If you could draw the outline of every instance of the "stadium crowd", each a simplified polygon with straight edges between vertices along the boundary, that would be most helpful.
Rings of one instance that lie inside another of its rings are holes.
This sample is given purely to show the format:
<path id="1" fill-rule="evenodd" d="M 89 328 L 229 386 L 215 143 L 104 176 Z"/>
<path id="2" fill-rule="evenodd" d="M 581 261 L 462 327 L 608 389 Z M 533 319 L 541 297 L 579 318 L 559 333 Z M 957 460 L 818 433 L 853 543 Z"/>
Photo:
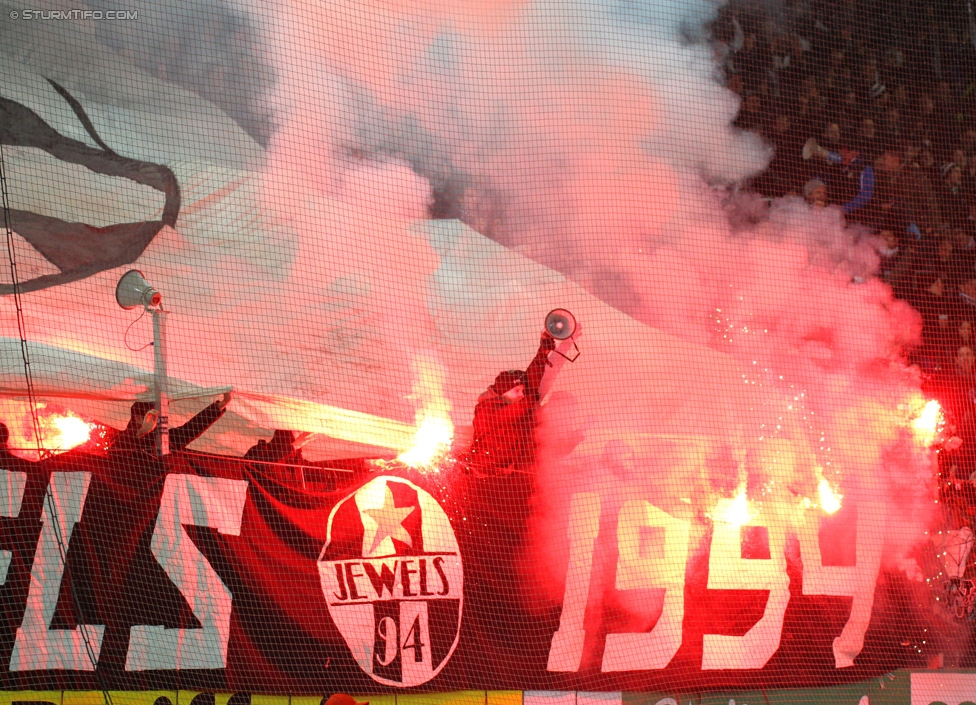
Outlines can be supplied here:
<path id="1" fill-rule="evenodd" d="M 976 474 L 976 379 L 974 331 L 976 324 L 976 26 L 963 5 L 930 0 L 821 0 L 793 9 L 792 19 L 771 20 L 769 13 L 734 4 L 727 7 L 713 26 L 714 47 L 729 87 L 742 98 L 736 126 L 761 133 L 776 151 L 768 169 L 750 185 L 768 199 L 791 195 L 805 198 L 814 208 L 840 206 L 848 221 L 859 224 L 875 235 L 882 276 L 898 296 L 912 303 L 923 316 L 923 344 L 911 354 L 925 375 L 927 391 L 940 400 L 964 446 L 951 454 L 951 477 L 965 480 Z"/>

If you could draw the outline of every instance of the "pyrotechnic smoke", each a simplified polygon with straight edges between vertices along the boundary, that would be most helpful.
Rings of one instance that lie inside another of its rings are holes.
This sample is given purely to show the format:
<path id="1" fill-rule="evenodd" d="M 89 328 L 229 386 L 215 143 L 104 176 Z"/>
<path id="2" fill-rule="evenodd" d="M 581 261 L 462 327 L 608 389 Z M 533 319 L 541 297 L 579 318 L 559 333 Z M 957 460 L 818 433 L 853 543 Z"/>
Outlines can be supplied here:
<path id="1" fill-rule="evenodd" d="M 443 387 L 455 424 L 498 369 L 480 369 L 485 360 L 525 366 L 531 352 L 513 333 L 531 316 L 568 302 L 526 301 L 525 260 L 514 263 L 459 232 L 409 229 L 431 207 L 459 218 L 504 246 L 557 270 L 640 324 L 586 302 L 599 320 L 579 316 L 595 344 L 559 377 L 542 418 L 536 511 L 538 552 L 565 558 L 567 514 L 573 494 L 589 490 L 603 497 L 605 531 L 628 497 L 639 496 L 704 528 L 708 515 L 732 506 L 793 531 L 834 502 L 887 509 L 899 521 L 877 531 L 893 564 L 922 537 L 934 505 L 928 488 L 933 458 L 911 427 L 925 404 L 900 351 L 919 337 L 918 317 L 873 276 L 877 263 L 868 238 L 845 226 L 839 213 L 787 199 L 768 207 L 728 187 L 761 170 L 771 153 L 757 136 L 731 127 L 739 100 L 723 86 L 702 28 L 720 6 L 708 0 L 602 3 L 581 1 L 460 3 L 436 0 L 289 2 L 272 4 L 240 3 L 236 6 L 259 30 L 264 59 L 274 67 L 275 130 L 260 185 L 223 173 L 200 178 L 190 162 L 174 164 L 187 204 L 175 232 L 164 230 L 147 255 L 163 283 L 211 304 L 209 311 L 181 312 L 181 340 L 195 340 L 174 354 L 173 368 L 194 381 L 215 383 L 211 350 L 259 392 L 285 392 L 352 410 L 365 405 L 408 423 L 420 407 L 406 399 L 415 380 L 409 362 L 431 347 L 448 372 Z M 221 202 L 236 238 L 228 244 L 210 241 L 210 195 L 225 188 L 248 203 Z M 596 557 L 597 592 L 612 587 L 613 550 Z M 490 336 L 472 321 L 488 321 L 498 351 L 480 353 L 475 342 Z M 536 268 L 532 274 L 568 297 L 571 289 Z M 192 280 L 187 261 L 207 263 L 208 277 Z M 478 309 L 481 301 L 510 305 L 495 317 Z M 546 585 L 557 601 L 562 585 Z M 693 360 L 669 351 L 695 351 Z"/>
<path id="2" fill-rule="evenodd" d="M 359 159 L 397 155 L 428 177 L 459 217 L 505 245 L 562 272 L 606 302 L 645 323 L 734 356 L 744 368 L 742 383 L 754 387 L 758 407 L 743 411 L 742 436 L 721 441 L 740 450 L 727 479 L 714 469 L 714 484 L 731 499 L 743 481 L 752 500 L 760 493 L 798 493 L 816 504 L 820 478 L 851 501 L 890 501 L 904 510 L 899 526 L 888 533 L 889 550 L 896 556 L 923 535 L 933 500 L 923 489 L 932 471 L 931 459 L 908 429 L 920 399 L 915 378 L 902 362 L 900 350 L 918 337 L 917 316 L 872 275 L 877 263 L 870 243 L 833 211 L 813 212 L 799 200 L 782 200 L 768 209 L 722 188 L 762 169 L 770 153 L 758 137 L 731 127 L 738 99 L 723 87 L 701 27 L 718 9 L 706 1 L 613 4 L 576 2 L 454 4 L 432 2 L 319 4 L 295 0 L 261 16 L 278 73 L 279 131 L 271 142 L 272 164 L 329 193 L 340 187 L 344 172 Z M 712 438 L 726 433 L 706 412 L 715 400 L 702 398 L 700 428 L 688 430 Z M 792 441 L 794 460 L 776 466 L 763 442 Z M 556 507 L 568 504 L 543 468 L 542 492 Z M 622 340 L 619 363 L 645 375 Z M 558 438 L 575 429 L 549 428 Z"/>

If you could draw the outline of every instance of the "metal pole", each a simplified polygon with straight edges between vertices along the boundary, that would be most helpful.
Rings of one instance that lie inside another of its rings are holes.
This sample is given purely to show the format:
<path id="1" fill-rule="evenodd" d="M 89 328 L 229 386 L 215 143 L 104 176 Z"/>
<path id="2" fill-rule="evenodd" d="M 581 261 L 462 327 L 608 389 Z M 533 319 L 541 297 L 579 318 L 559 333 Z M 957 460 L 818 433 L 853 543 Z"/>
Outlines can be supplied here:
<path id="1" fill-rule="evenodd" d="M 151 310 L 153 322 L 154 370 L 155 396 L 154 401 L 158 416 L 158 431 L 156 445 L 157 455 L 161 457 L 169 453 L 167 376 L 165 346 L 165 324 L 167 312 L 161 309 Z"/>

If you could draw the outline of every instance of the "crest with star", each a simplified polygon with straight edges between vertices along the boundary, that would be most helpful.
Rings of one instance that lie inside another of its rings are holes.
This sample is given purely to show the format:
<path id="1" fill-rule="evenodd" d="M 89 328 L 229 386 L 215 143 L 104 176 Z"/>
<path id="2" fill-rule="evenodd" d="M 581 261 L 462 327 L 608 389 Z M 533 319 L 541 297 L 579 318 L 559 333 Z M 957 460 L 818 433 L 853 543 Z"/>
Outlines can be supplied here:
<path id="1" fill-rule="evenodd" d="M 416 491 L 410 485 L 391 479 L 384 484 L 382 493 L 378 490 L 363 498 L 350 497 L 337 509 L 332 532 L 332 541 L 322 559 L 329 560 L 346 560 L 354 558 L 378 558 L 388 556 L 423 555 L 422 511 Z"/>

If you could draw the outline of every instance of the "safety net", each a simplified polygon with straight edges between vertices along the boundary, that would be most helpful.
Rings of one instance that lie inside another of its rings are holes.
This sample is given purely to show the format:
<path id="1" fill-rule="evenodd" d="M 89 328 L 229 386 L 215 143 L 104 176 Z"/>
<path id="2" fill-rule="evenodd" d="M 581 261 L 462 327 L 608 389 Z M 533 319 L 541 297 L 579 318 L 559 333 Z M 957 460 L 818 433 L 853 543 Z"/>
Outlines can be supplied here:
<path id="1" fill-rule="evenodd" d="M 89 0 L 72 5 L 0 0 L 0 179 L 6 260 L 0 270 L 0 705 L 317 705 L 338 692 L 376 703 L 957 704 L 976 700 L 974 545 L 976 448 L 976 21 L 964 0 L 284 0 Z"/>

